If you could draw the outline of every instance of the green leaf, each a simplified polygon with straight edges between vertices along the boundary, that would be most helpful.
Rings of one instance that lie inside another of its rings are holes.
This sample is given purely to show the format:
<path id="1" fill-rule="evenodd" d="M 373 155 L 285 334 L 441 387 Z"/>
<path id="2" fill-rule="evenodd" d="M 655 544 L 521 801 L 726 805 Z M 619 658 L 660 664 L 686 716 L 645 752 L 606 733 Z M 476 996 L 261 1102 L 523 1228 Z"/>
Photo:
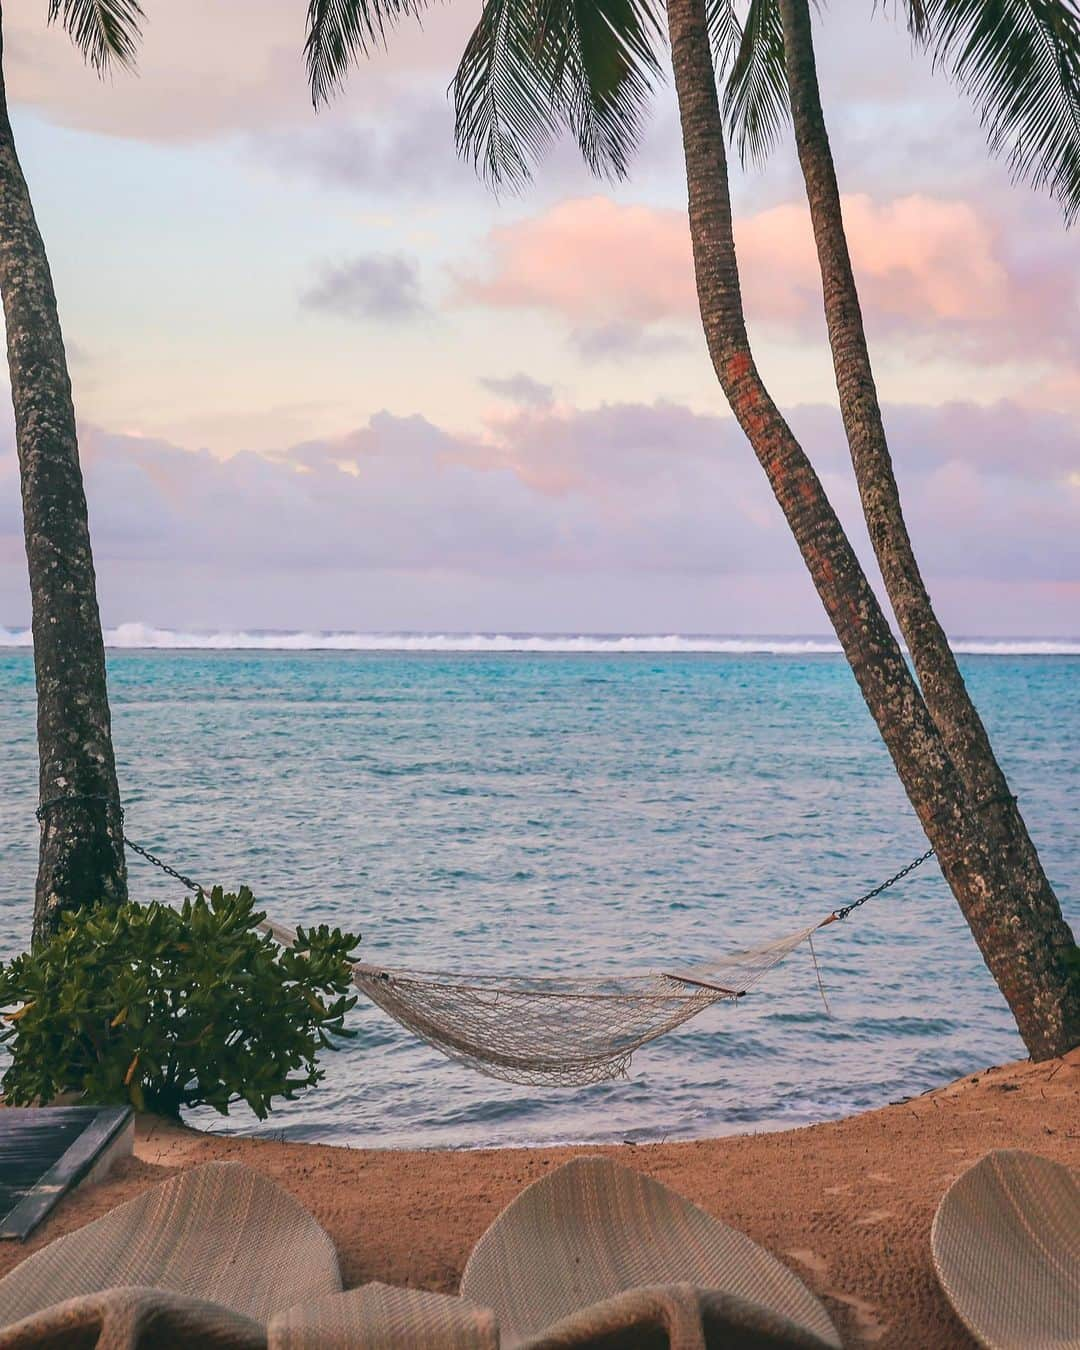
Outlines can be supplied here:
<path id="1" fill-rule="evenodd" d="M 750 0 L 738 47 L 724 93 L 723 106 L 732 136 L 744 165 L 751 160 L 763 161 L 777 141 L 790 115 L 783 30 L 778 0 Z"/>
<path id="2" fill-rule="evenodd" d="M 65 922 L 52 940 L 0 967 L 0 996 L 7 1005 L 35 1006 L 0 1034 L 13 1053 L 2 1080 L 6 1098 L 15 1105 L 50 1098 L 68 1088 L 81 1091 L 90 1102 L 133 1102 L 141 1108 L 175 1115 L 185 1106 L 208 1104 L 227 1114 L 232 1102 L 246 1100 L 264 1117 L 276 1098 L 293 1096 L 299 1080 L 290 1071 L 300 1069 L 305 1085 L 319 1081 L 316 1057 L 325 1040 L 324 1027 L 340 1035 L 341 1006 L 350 987 L 350 963 L 358 938 L 324 926 L 312 933 L 307 957 L 280 950 L 255 929 L 261 917 L 247 888 L 232 896 L 216 888 L 209 898 L 200 896 L 177 911 L 167 906 L 127 904 L 114 914 L 87 908 Z"/>
<path id="3" fill-rule="evenodd" d="M 304 53 L 312 99 L 316 107 L 326 102 L 340 88 L 348 68 L 374 47 L 384 45 L 388 29 L 404 17 L 413 16 L 418 18 L 426 6 L 426 0 L 309 0 L 307 15 L 307 32 Z"/>
<path id="4" fill-rule="evenodd" d="M 551 140 L 566 126 L 575 136 L 586 162 L 595 173 L 624 177 L 630 156 L 640 139 L 644 109 L 661 72 L 655 50 L 663 43 L 662 29 L 651 0 L 485 0 L 481 17 L 467 45 L 453 82 L 458 149 L 493 185 L 516 185 L 528 180 Z"/>
<path id="5" fill-rule="evenodd" d="M 929 49 L 936 65 L 944 66 L 976 104 L 993 153 L 1004 156 L 1014 177 L 1048 189 L 1060 204 L 1069 223 L 1080 213 L 1080 11 L 1075 0 L 918 0 L 909 0 L 909 26 L 915 41 Z"/>
<path id="6" fill-rule="evenodd" d="M 49 0 L 47 23 L 60 22 L 91 67 L 102 75 L 112 63 L 129 68 L 134 66 L 144 13 L 137 0 Z"/>

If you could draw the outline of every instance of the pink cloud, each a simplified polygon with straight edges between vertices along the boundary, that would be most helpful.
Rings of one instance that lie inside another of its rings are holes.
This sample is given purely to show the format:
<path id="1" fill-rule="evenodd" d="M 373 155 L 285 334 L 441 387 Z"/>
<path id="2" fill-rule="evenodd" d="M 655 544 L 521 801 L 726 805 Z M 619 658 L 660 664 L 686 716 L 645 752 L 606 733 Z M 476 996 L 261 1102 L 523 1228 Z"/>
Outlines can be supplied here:
<path id="1" fill-rule="evenodd" d="M 923 325 L 929 319 L 983 320 L 1002 316 L 1009 301 L 1009 276 L 996 256 L 993 232 L 969 204 L 916 195 L 879 203 L 862 194 L 844 198 L 843 207 L 848 241 L 865 304 L 874 313 Z M 799 319 L 821 308 L 820 287 L 808 211 L 802 205 L 784 204 L 736 223 L 736 237 L 751 311 L 768 318 Z"/>
<path id="2" fill-rule="evenodd" d="M 617 203 L 596 197 L 563 202 L 542 214 L 490 231 L 488 271 L 459 278 L 459 296 L 469 302 L 495 307 L 543 309 L 579 324 L 687 322 L 697 317 L 687 220 L 681 211 Z M 917 195 L 877 203 L 866 195 L 853 195 L 843 202 L 849 242 L 866 310 L 889 329 L 924 330 L 935 324 L 982 325 L 1008 320 L 1018 289 L 1000 255 L 994 228 L 969 204 Z M 807 208 L 788 202 L 737 221 L 736 236 L 749 318 L 801 330 L 820 323 L 820 283 Z"/>
<path id="3" fill-rule="evenodd" d="M 685 217 L 673 210 L 618 205 L 604 197 L 565 200 L 541 215 L 492 229 L 489 239 L 494 264 L 487 275 L 460 278 L 460 295 L 466 300 L 494 307 L 530 307 L 555 311 L 575 321 L 623 321 L 648 322 L 683 317 L 693 312 L 694 290 Z"/>

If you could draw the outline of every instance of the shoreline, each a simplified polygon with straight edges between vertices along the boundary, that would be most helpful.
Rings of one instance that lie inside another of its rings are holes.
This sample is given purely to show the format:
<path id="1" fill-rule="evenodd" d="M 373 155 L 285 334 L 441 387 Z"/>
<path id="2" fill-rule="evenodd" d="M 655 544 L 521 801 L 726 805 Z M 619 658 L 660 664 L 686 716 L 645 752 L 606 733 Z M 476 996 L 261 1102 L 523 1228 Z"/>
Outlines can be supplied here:
<path id="1" fill-rule="evenodd" d="M 258 1133 L 242 1129 L 208 1127 L 201 1121 L 195 1124 L 184 1122 L 180 1129 L 220 1140 L 261 1139 L 287 1145 L 326 1147 L 375 1154 L 412 1154 L 511 1153 L 525 1151 L 579 1153 L 586 1150 L 601 1151 L 624 1148 L 644 1148 L 664 1145 L 714 1143 L 738 1138 L 797 1132 L 823 1125 L 835 1124 L 876 1111 L 917 1101 L 938 1091 L 940 1087 L 928 1087 L 913 1095 L 895 1099 L 880 1106 L 788 1124 L 768 1120 L 746 1124 L 733 1124 L 698 1135 L 673 1135 L 659 1132 L 654 1137 L 593 1139 L 583 1138 L 544 1138 L 457 1144 L 445 1142 L 432 1143 L 376 1144 L 338 1139 L 326 1140 L 274 1131 L 272 1115 L 266 1122 L 258 1122 L 254 1128 Z M 146 1117 L 162 1128 L 177 1128 L 171 1123 L 157 1117 Z M 979 1069 L 974 1073 L 985 1073 L 993 1070 Z"/>
<path id="2" fill-rule="evenodd" d="M 1038 1066 L 1025 1061 L 996 1066 L 884 1108 L 796 1129 L 664 1143 L 439 1150 L 367 1149 L 239 1135 L 213 1135 L 148 1116 L 138 1120 L 135 1158 L 122 1161 L 108 1179 L 68 1196 L 29 1242 L 0 1244 L 0 1275 L 54 1237 L 81 1226 L 178 1170 L 222 1157 L 238 1160 L 272 1177 L 310 1209 L 337 1245 L 346 1288 L 372 1280 L 453 1293 L 472 1246 L 506 1203 L 547 1169 L 581 1153 L 601 1153 L 652 1175 L 775 1253 L 823 1299 L 847 1346 L 959 1350 L 974 1344 L 941 1295 L 930 1265 L 929 1226 L 940 1196 L 964 1169 L 994 1147 L 1016 1147 L 1043 1154 L 1075 1168 L 1080 1164 L 1080 1048 Z"/>

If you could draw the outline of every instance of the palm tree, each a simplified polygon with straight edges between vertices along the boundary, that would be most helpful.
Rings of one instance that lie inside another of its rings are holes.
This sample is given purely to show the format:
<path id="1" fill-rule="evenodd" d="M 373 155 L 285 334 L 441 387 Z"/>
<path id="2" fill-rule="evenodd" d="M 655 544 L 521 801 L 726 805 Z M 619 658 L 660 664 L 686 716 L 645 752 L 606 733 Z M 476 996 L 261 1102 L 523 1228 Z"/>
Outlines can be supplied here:
<path id="1" fill-rule="evenodd" d="M 764 107 L 751 116 L 751 125 L 775 129 L 789 106 L 811 215 L 821 275 L 826 319 L 842 416 L 868 530 L 892 607 L 915 666 L 923 695 L 979 817 L 989 845 L 1003 861 L 1017 913 L 1027 931 L 1038 932 L 1059 912 L 1056 897 L 934 609 L 909 537 L 878 399 L 843 222 L 839 191 L 818 86 L 808 0 L 754 0 L 772 10 L 771 41 L 760 43 L 759 59 L 771 72 L 754 87 Z M 911 34 L 975 96 L 994 152 L 1008 152 L 1014 176 L 1049 186 L 1069 220 L 1080 210 L 1080 16 L 1070 0 L 910 0 L 907 7 Z M 752 100 L 731 113 L 744 124 Z M 756 137 L 758 154 L 768 148 L 769 135 Z M 1059 960 L 1067 960 L 1067 944 L 1057 946 Z"/>
<path id="2" fill-rule="evenodd" d="M 731 129 L 745 155 L 763 159 L 790 112 L 813 225 L 841 412 L 867 526 L 891 604 L 914 663 L 924 698 L 979 815 L 986 838 L 1007 870 L 1018 913 L 1036 929 L 1059 909 L 1053 890 L 934 609 L 908 534 L 871 366 L 820 95 L 807 0 L 752 0 L 751 14 L 735 61 L 725 103 Z M 994 153 L 1007 153 L 1014 176 L 1049 186 L 1069 221 L 1080 209 L 1080 22 L 1073 0 L 906 0 L 911 35 L 976 99 Z M 1058 954 L 1067 961 L 1067 945 Z"/>
<path id="3" fill-rule="evenodd" d="M 1075 944 L 1025 830 L 1023 835 L 1042 881 L 1033 885 L 1029 858 L 1007 853 L 986 826 L 984 809 L 992 802 L 971 792 L 924 697 L 906 718 L 911 726 L 904 736 L 887 704 L 866 698 L 907 789 L 986 960 L 1010 1004 L 1030 1052 L 1036 1058 L 1062 1053 L 1080 1041 L 1080 989 L 1071 957 Z M 715 81 L 702 70 L 707 39 L 704 0 L 668 0 L 669 32 L 683 128 L 699 299 L 704 317 L 738 292 L 725 165 Z M 920 792 L 928 789 L 932 799 L 952 803 L 959 819 L 947 829 L 959 832 L 954 841 L 965 854 L 966 876 L 953 878 L 933 821 L 928 822 Z M 717 372 L 738 417 L 741 390 L 731 387 L 727 367 L 734 358 L 710 332 L 706 316 L 706 333 Z M 853 580 L 843 587 L 848 604 L 855 603 L 863 623 L 863 646 L 868 637 L 880 664 L 885 665 L 886 634 L 871 631 L 864 595 L 856 598 Z M 741 308 L 719 319 L 719 331 L 729 336 L 742 330 Z M 831 616 L 865 695 L 868 688 L 855 664 L 841 628 Z M 922 763 L 912 767 L 897 744 L 898 733 Z M 889 680 L 892 690 L 904 689 L 903 675 L 894 667 Z M 721 262 L 730 270 L 725 284 L 716 282 Z M 877 610 L 873 620 L 888 632 L 884 618 Z M 753 441 L 755 428 L 744 421 L 744 428 Z M 924 769 L 924 782 L 917 782 L 916 767 Z M 780 0 L 785 9 L 801 0 Z M 888 661 L 893 664 L 900 653 L 890 651 Z M 815 578 L 827 608 L 830 602 Z M 791 512 L 787 517 L 799 536 Z M 932 750 L 939 762 L 930 765 Z"/>
<path id="4" fill-rule="evenodd" d="M 127 890 L 122 827 L 107 695 L 105 659 L 69 375 L 49 264 L 15 146 L 3 79 L 2 15 L 0 11 L 0 289 L 4 309 L 32 606 L 32 626 L 37 690 L 41 839 L 34 913 L 35 940 L 53 931 L 63 911 L 89 901 L 124 902 Z M 131 64 L 142 12 L 135 0 L 49 0 L 48 22 L 60 22 L 90 63 L 101 73 L 112 63 Z"/>
<path id="5" fill-rule="evenodd" d="M 1049 887 L 1041 909 L 1016 912 L 1011 861 L 991 845 L 971 798 L 816 474 L 770 397 L 756 369 L 746 333 L 733 238 L 723 124 L 713 64 L 737 46 L 753 56 L 737 67 L 731 98 L 748 109 L 748 125 L 771 105 L 756 96 L 757 85 L 777 70 L 739 32 L 729 0 L 667 0 L 667 22 L 686 159 L 690 225 L 700 312 L 710 354 L 721 386 L 768 477 L 879 731 L 987 964 L 1008 1001 L 1029 1051 L 1037 1059 L 1059 1054 L 1080 1042 L 1080 982 L 1071 968 L 1072 936 Z M 636 141 L 642 105 L 661 69 L 656 50 L 663 31 L 649 0 L 487 0 L 454 82 L 459 147 L 496 182 L 525 178 L 550 139 L 565 127 L 571 129 L 592 168 L 621 175 Z M 307 53 L 310 81 L 316 105 L 329 96 L 350 66 L 401 16 L 420 12 L 424 0 L 309 0 Z M 771 11 L 752 4 L 745 31 L 763 30 Z"/>

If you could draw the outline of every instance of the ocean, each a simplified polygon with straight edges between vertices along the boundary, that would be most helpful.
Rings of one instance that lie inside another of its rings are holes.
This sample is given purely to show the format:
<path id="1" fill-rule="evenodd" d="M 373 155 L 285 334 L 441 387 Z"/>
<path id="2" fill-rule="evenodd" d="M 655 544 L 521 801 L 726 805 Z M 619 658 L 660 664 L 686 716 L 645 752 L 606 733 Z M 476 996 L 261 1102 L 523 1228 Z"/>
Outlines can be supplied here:
<path id="1" fill-rule="evenodd" d="M 828 639 L 271 634 L 194 635 L 130 625 L 108 634 L 114 732 L 129 835 L 204 884 L 249 885 L 267 911 L 286 923 L 324 921 L 361 932 L 365 960 L 473 971 L 645 970 L 782 934 L 851 900 L 927 847 L 845 663 Z M 738 1006 L 721 1004 L 637 1054 L 626 1080 L 579 1089 L 513 1087 L 448 1062 L 363 1001 L 351 1016 L 359 1036 L 325 1058 L 326 1080 L 261 1125 L 241 1110 L 227 1120 L 201 1111 L 192 1120 L 208 1128 L 367 1146 L 466 1146 L 684 1138 L 812 1123 L 909 1096 L 982 1066 L 1023 1055 L 1016 1031 L 934 862 L 820 936 L 816 945 L 830 1011 L 821 1002 L 808 952 L 799 950 Z M 958 643 L 963 668 L 1071 923 L 1079 924 L 1080 643 L 972 640 Z M 33 669 L 26 634 L 0 632 L 0 958 L 28 941 L 37 844 Z M 132 855 L 130 893 L 139 899 L 180 900 L 179 886 Z"/>

